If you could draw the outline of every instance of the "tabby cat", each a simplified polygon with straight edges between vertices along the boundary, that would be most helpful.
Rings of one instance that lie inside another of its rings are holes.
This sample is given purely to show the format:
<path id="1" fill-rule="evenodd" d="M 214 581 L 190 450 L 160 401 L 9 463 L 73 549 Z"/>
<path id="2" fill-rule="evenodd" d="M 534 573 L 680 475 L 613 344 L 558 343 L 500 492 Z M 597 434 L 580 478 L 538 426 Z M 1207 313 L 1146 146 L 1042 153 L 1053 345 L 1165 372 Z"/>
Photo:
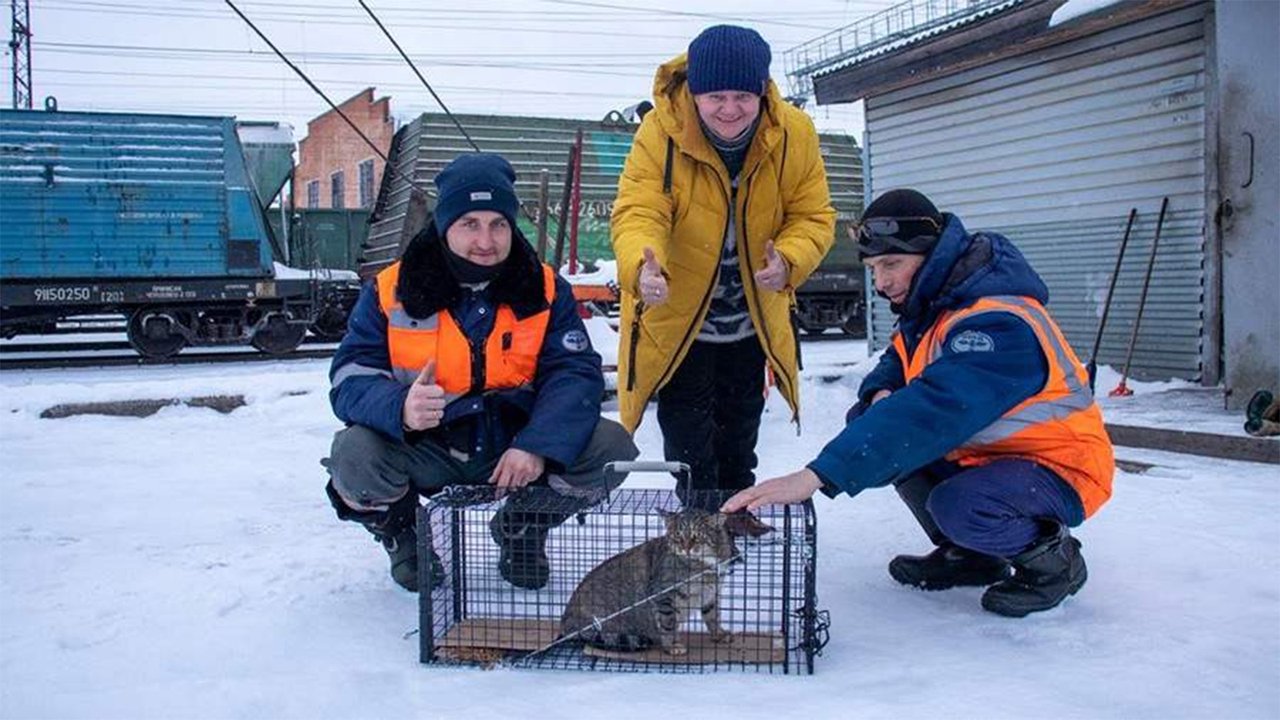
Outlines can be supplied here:
<path id="1" fill-rule="evenodd" d="M 573 635 L 590 645 L 612 650 L 637 651 L 649 649 L 657 642 L 668 655 L 684 655 L 688 649 L 679 642 L 677 632 L 691 611 L 697 607 L 714 642 L 731 642 L 731 634 L 721 626 L 718 605 L 721 575 L 737 554 L 724 515 L 694 508 L 674 513 L 659 511 L 664 517 L 667 532 L 606 560 L 587 574 L 572 594 L 561 620 L 561 636 Z"/>

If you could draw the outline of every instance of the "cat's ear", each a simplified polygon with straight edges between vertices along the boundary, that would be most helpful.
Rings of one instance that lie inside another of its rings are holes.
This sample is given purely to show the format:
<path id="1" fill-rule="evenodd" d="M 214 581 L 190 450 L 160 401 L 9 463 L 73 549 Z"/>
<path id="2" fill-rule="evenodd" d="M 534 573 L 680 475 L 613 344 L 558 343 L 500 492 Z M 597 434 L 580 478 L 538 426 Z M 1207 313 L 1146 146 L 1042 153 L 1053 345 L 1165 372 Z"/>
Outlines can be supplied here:
<path id="1" fill-rule="evenodd" d="M 750 513 L 745 511 L 742 511 L 727 515 L 722 513 L 718 514 L 726 531 L 733 535 L 741 537 L 758 537 L 774 531 L 773 527 L 766 524 Z"/>
<path id="2" fill-rule="evenodd" d="M 678 512 L 658 508 L 656 511 L 663 519 L 666 530 L 670 532 L 674 525 Z"/>

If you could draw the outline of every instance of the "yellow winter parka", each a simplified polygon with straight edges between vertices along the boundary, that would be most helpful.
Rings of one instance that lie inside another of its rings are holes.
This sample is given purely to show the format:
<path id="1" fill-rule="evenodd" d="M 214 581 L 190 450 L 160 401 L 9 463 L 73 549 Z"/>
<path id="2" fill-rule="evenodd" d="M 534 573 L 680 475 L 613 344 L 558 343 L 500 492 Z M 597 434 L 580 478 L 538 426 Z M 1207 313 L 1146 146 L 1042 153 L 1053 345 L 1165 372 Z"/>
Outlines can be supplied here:
<path id="1" fill-rule="evenodd" d="M 760 122 L 734 190 L 722 161 L 703 133 L 686 80 L 686 55 L 681 55 L 660 67 L 654 81 L 654 109 L 644 117 L 622 172 L 611 224 L 621 295 L 621 312 L 618 384 L 621 422 L 632 432 L 639 426 L 647 401 L 670 379 L 692 345 L 704 321 L 714 291 L 732 202 L 740 267 L 749 313 L 777 387 L 792 409 L 794 422 L 799 420 L 797 342 L 790 317 L 795 292 L 825 256 L 834 241 L 835 218 L 815 127 L 806 114 L 784 101 L 772 80 L 762 101 Z M 645 247 L 651 248 L 668 277 L 669 302 L 645 308 L 639 294 L 639 275 Z M 788 287 L 780 293 L 757 287 L 753 274 L 765 266 L 765 247 L 770 239 L 789 267 Z"/>

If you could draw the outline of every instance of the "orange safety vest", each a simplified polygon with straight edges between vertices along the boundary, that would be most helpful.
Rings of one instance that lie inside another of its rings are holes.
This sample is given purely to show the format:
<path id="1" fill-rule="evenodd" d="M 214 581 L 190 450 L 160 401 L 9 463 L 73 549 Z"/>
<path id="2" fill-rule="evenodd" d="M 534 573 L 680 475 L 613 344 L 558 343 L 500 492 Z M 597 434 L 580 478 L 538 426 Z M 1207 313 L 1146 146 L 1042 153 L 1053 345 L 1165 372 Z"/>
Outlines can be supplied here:
<path id="1" fill-rule="evenodd" d="M 914 357 L 908 354 L 900 331 L 893 336 L 893 346 L 903 363 L 905 379 L 909 383 L 922 373 L 927 365 L 941 355 L 942 344 L 957 321 L 988 312 L 1010 312 L 1025 321 L 1036 334 L 1048 363 L 1048 381 L 1038 393 L 1026 399 L 948 454 L 946 459 L 964 466 L 982 465 L 1004 457 L 1023 457 L 1053 470 L 1077 491 L 1087 518 L 1111 497 L 1114 462 L 1113 449 L 1103 423 L 1101 412 L 1088 386 L 1087 373 L 1044 307 L 1033 298 L 1017 296 L 984 297 L 964 309 L 942 313 L 918 344 Z"/>
<path id="2" fill-rule="evenodd" d="M 388 347 L 393 374 L 403 384 L 412 384 L 429 360 L 436 360 L 436 381 L 450 398 L 486 390 L 514 388 L 531 384 L 535 378 L 537 362 L 550 318 L 550 306 L 555 296 L 555 274 L 549 266 L 543 265 L 544 285 L 548 308 L 523 319 L 517 319 L 512 309 L 505 305 L 498 305 L 493 327 L 482 348 L 474 348 L 448 310 L 442 310 L 427 318 L 413 318 L 405 311 L 396 294 L 401 262 L 397 262 L 377 274 L 377 286 L 380 306 L 387 321 Z M 482 378 L 476 375 L 472 366 L 473 355 L 481 352 L 484 366 Z"/>

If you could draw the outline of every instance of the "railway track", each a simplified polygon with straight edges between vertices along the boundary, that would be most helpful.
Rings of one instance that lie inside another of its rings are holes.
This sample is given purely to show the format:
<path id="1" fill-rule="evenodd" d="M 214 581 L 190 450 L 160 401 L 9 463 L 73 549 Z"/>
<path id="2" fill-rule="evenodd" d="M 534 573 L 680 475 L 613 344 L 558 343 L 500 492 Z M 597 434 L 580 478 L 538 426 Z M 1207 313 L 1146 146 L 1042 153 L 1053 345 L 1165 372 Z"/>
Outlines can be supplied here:
<path id="1" fill-rule="evenodd" d="M 292 352 L 278 355 L 268 354 L 246 346 L 189 348 L 170 358 L 148 358 L 138 355 L 126 341 L 108 341 L 73 343 L 0 343 L 0 370 L 176 365 L 207 363 L 258 362 L 327 358 L 332 356 L 337 347 L 337 343 L 308 339 L 300 348 Z"/>
<path id="2" fill-rule="evenodd" d="M 127 340 L 112 340 L 95 340 L 64 342 L 0 342 L 0 359 L 7 355 L 35 353 L 109 352 L 122 351 L 135 352 Z M 302 343 L 302 348 L 324 345 L 336 347 L 337 343 L 308 336 Z M 183 351 L 188 352 L 206 350 L 218 350 L 216 347 L 197 347 Z M 228 345 L 221 352 L 241 347 Z"/>
<path id="3" fill-rule="evenodd" d="M 837 332 L 829 332 L 818 334 L 814 334 L 801 332 L 798 337 L 802 343 L 843 341 L 856 340 L 861 338 L 836 331 Z"/>
<path id="4" fill-rule="evenodd" d="M 276 360 L 299 360 L 331 357 L 338 344 L 312 337 L 306 338 L 297 350 L 281 355 L 268 354 L 246 346 L 202 347 L 187 348 L 175 356 L 168 358 L 147 358 L 139 356 L 118 332 L 100 331 L 79 328 L 72 330 L 91 336 L 79 341 L 52 340 L 48 342 L 28 342 L 0 341 L 0 370 L 173 365 L 238 362 L 264 362 Z M 805 343 L 823 343 L 849 340 L 851 336 L 838 332 L 819 334 L 800 334 L 800 340 Z M 91 339 L 92 335 L 105 335 L 104 339 Z"/>

